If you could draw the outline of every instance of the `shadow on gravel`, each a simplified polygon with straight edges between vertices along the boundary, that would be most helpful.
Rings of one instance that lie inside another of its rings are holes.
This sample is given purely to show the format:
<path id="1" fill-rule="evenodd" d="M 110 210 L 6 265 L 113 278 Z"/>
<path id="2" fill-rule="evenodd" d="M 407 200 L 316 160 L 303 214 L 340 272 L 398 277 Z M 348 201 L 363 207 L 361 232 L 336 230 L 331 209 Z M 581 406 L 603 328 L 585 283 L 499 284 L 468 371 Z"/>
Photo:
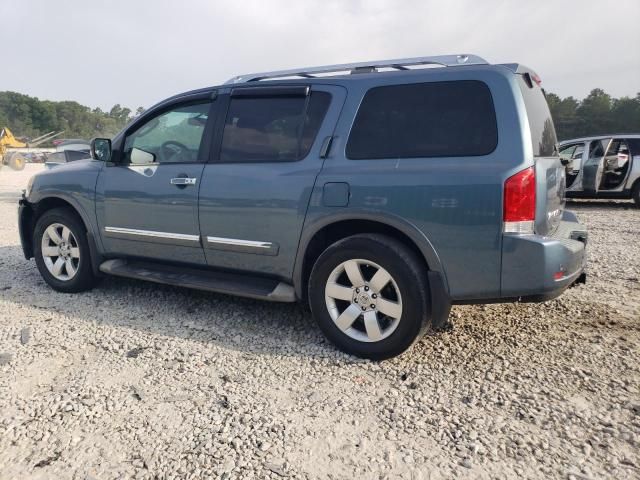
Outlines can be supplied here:
<path id="1" fill-rule="evenodd" d="M 52 311 L 78 320 L 134 329 L 155 334 L 217 344 L 223 348 L 249 353 L 319 357 L 334 357 L 340 354 L 327 343 L 312 319 L 311 314 L 305 306 L 298 304 L 273 303 L 116 277 L 106 277 L 91 291 L 70 295 L 54 291 L 42 279 L 33 260 L 25 261 L 20 245 L 0 247 L 0 259 L 8 259 L 0 262 L 0 299 L 29 307 Z"/>
<path id="2" fill-rule="evenodd" d="M 617 200 L 567 200 L 566 205 L 567 209 L 571 210 L 574 209 L 604 209 L 627 210 L 634 210 L 637 208 L 633 201 Z"/>

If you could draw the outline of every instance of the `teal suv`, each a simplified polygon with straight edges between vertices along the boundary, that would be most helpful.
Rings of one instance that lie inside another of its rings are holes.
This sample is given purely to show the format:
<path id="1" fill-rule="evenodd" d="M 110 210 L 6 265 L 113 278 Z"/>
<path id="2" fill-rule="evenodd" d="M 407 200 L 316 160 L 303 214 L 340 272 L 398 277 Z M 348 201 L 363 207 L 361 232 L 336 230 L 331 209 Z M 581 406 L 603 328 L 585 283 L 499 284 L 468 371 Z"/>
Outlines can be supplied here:
<path id="1" fill-rule="evenodd" d="M 402 353 L 427 331 L 445 326 L 452 304 L 547 300 L 584 278 L 586 230 L 564 206 L 565 168 L 557 150 L 556 134 L 538 75 L 519 64 L 492 65 L 470 54 L 358 63 L 244 75 L 218 86 L 180 94 L 156 104 L 112 139 L 93 139 L 91 157 L 36 174 L 31 180 L 19 207 L 20 238 L 26 259 L 34 258 L 43 279 L 56 290 L 69 293 L 91 289 L 99 277 L 106 274 L 272 301 L 308 303 L 320 329 L 340 350 L 363 357 L 381 359 Z"/>

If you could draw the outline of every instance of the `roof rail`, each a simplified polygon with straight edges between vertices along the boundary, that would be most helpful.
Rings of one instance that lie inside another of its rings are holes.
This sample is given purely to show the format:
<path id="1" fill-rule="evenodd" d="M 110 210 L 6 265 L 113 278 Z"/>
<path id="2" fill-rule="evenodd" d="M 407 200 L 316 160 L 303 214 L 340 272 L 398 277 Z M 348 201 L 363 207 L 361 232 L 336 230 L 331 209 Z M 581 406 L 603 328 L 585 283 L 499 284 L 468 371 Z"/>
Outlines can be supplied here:
<path id="1" fill-rule="evenodd" d="M 446 55 L 372 61 L 322 66 L 267 72 L 241 75 L 234 77 L 226 82 L 226 84 L 233 84 L 285 77 L 293 77 L 314 78 L 314 75 L 319 74 L 347 71 L 353 73 L 367 73 L 374 71 L 378 68 L 393 68 L 397 70 L 408 70 L 408 66 L 425 65 L 458 66 L 465 65 L 485 65 L 489 63 L 479 56 L 468 54 L 458 54 L 456 55 Z"/>

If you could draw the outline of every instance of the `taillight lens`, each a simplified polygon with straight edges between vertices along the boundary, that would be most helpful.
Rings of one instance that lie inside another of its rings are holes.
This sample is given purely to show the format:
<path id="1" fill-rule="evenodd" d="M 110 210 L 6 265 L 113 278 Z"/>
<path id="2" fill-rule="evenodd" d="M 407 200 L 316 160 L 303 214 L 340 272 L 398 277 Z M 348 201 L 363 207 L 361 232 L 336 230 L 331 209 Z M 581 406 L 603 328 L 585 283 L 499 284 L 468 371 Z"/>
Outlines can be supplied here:
<path id="1" fill-rule="evenodd" d="M 503 212 L 504 232 L 523 233 L 533 233 L 533 223 L 535 219 L 536 201 L 536 188 L 535 171 L 533 166 L 519 172 L 506 180 L 504 187 L 504 208 Z"/>

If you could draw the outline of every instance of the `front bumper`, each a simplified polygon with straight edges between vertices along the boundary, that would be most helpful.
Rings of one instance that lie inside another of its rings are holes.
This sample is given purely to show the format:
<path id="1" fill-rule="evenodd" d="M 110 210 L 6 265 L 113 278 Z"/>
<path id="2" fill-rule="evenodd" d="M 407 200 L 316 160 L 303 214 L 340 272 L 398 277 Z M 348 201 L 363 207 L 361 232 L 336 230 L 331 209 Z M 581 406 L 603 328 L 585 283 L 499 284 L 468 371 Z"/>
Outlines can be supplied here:
<path id="1" fill-rule="evenodd" d="M 545 301 L 556 297 L 576 281 L 584 281 L 584 271 L 586 263 L 586 247 L 588 235 L 586 229 L 572 212 L 565 211 L 560 226 L 552 236 L 526 235 L 513 235 L 505 234 L 503 238 L 501 287 L 501 298 L 506 299 L 519 299 L 525 301 Z"/>

